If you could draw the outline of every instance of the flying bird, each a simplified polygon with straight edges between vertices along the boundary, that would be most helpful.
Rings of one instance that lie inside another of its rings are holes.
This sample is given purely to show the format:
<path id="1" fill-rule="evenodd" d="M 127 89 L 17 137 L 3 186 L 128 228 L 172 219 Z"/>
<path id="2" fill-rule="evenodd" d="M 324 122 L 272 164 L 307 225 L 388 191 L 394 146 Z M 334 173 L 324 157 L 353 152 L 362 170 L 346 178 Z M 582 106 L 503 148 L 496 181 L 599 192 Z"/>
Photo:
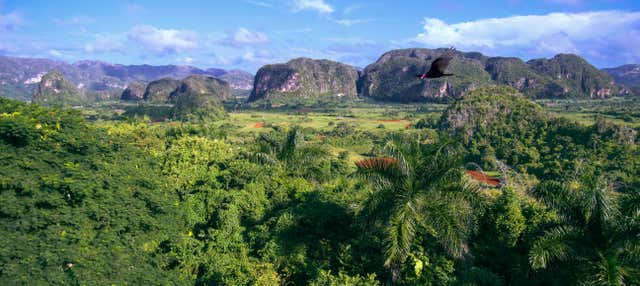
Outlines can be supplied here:
<path id="1" fill-rule="evenodd" d="M 446 76 L 450 76 L 454 75 L 450 73 L 445 73 L 445 71 L 455 54 L 455 48 L 451 47 L 445 51 L 442 55 L 432 62 L 431 66 L 428 72 L 419 74 L 415 76 L 420 79 L 431 78 L 438 78 Z"/>

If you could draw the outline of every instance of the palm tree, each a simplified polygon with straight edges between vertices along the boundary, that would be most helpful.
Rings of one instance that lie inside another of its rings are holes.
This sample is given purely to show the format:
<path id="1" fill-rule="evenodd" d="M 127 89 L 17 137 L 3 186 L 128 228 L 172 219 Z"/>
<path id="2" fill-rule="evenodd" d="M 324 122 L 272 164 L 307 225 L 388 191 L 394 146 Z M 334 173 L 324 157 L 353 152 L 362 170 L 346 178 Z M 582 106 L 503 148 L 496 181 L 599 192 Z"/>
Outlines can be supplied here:
<path id="1" fill-rule="evenodd" d="M 562 184 L 557 182 L 543 182 L 534 191 L 534 195 L 549 207 L 558 213 L 560 220 L 559 224 L 547 230 L 533 245 L 529 254 L 530 263 L 533 269 L 543 269 L 553 262 L 564 262 L 571 261 L 581 282 L 588 285 L 622 285 L 638 283 L 638 263 L 640 255 L 638 219 L 637 204 L 635 214 L 629 207 L 626 211 L 619 208 L 621 199 L 628 201 L 633 198 L 615 191 L 613 186 L 605 176 L 585 165 L 580 165 L 572 179 Z"/>
<path id="2" fill-rule="evenodd" d="M 414 138 L 405 138 L 396 136 L 390 139 L 384 149 L 388 156 L 366 159 L 356 163 L 357 167 L 356 175 L 370 183 L 373 189 L 361 208 L 368 221 L 380 222 L 385 234 L 385 267 L 390 269 L 392 284 L 395 284 L 400 277 L 401 267 L 411 252 L 413 242 L 416 235 L 428 234 L 434 239 L 453 257 L 462 257 L 467 251 L 466 239 L 473 225 L 473 207 L 476 189 L 464 176 L 459 151 L 446 141 L 435 145 L 422 145 Z"/>
<path id="3" fill-rule="evenodd" d="M 258 139 L 258 151 L 250 155 L 253 159 L 261 163 L 279 165 L 294 174 L 304 176 L 308 178 L 322 178 L 326 171 L 326 165 L 319 162 L 326 157 L 330 153 L 323 146 L 312 144 L 307 144 L 299 127 L 294 127 L 285 134 L 284 138 L 278 138 L 278 136 L 272 133 L 262 133 Z"/>

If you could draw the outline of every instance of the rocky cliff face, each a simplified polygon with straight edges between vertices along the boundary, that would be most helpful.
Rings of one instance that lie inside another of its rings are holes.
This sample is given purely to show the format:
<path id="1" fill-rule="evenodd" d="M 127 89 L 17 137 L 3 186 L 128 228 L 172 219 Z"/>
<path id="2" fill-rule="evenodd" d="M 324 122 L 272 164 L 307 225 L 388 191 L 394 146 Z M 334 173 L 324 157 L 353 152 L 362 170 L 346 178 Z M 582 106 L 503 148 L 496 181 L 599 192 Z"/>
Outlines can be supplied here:
<path id="1" fill-rule="evenodd" d="M 384 54 L 374 63 L 365 68 L 359 83 L 362 95 L 380 100 L 401 102 L 420 101 L 443 101 L 448 98 L 457 97 L 491 81 L 490 76 L 483 68 L 487 58 L 478 53 L 466 53 L 456 52 L 456 58 L 451 62 L 448 71 L 457 76 L 431 80 L 417 80 L 415 75 L 428 71 L 432 61 L 442 54 L 445 49 L 403 49 L 388 52 Z"/>
<path id="2" fill-rule="evenodd" d="M 537 73 L 537 72 L 529 67 L 525 62 L 518 58 L 493 57 L 488 59 L 485 66 L 485 70 L 491 75 L 492 80 L 499 84 L 508 85 L 531 97 L 544 97 L 547 91 L 550 87 L 550 80 L 546 77 Z"/>
<path id="3" fill-rule="evenodd" d="M 550 59 L 539 59 L 531 60 L 526 64 L 540 74 L 547 77 L 556 88 L 549 88 L 546 92 L 547 97 L 553 96 L 560 97 L 579 97 L 604 98 L 612 96 L 618 92 L 613 80 L 608 74 L 596 68 L 577 55 L 569 54 L 559 54 Z"/>
<path id="4" fill-rule="evenodd" d="M 144 99 L 144 96 L 147 85 L 145 82 L 137 81 L 133 81 L 135 82 L 131 82 L 123 92 L 120 98 L 121 100 L 130 101 L 139 101 Z"/>
<path id="5" fill-rule="evenodd" d="M 182 114 L 221 109 L 221 104 L 223 100 L 228 99 L 231 95 L 231 86 L 226 82 L 216 78 L 199 75 L 192 75 L 182 80 L 179 86 L 171 95 L 172 101 L 175 102 L 174 110 L 176 114 Z"/>
<path id="6" fill-rule="evenodd" d="M 344 96 L 357 96 L 356 83 L 358 79 L 358 72 L 354 67 L 344 64 L 327 60 L 315 60 L 307 58 L 299 58 L 290 61 L 284 64 L 277 64 L 264 66 L 257 73 L 254 82 L 254 87 L 249 99 L 249 101 L 280 95 L 290 95 L 306 97 L 319 95 Z"/>
<path id="7" fill-rule="evenodd" d="M 78 89 L 74 85 L 64 78 L 64 77 L 59 71 L 51 71 L 43 75 L 33 95 L 32 101 L 44 105 L 65 105 L 65 106 L 82 104 L 83 100 L 83 97 Z"/>
<path id="8" fill-rule="evenodd" d="M 478 87 L 493 84 L 502 84 L 511 86 L 530 97 L 579 97 L 602 98 L 608 97 L 621 93 L 608 75 L 592 66 L 583 59 L 574 55 L 558 55 L 551 59 L 538 59 L 525 62 L 517 58 L 488 57 L 476 52 L 468 53 L 458 52 L 447 70 L 456 76 L 430 80 L 417 80 L 414 76 L 429 69 L 431 63 L 445 50 L 441 49 L 404 49 L 386 52 L 374 63 L 366 67 L 360 80 L 359 88 L 362 95 L 381 100 L 402 102 L 413 101 L 441 101 L 462 96 Z"/>
<path id="9" fill-rule="evenodd" d="M 144 94 L 143 99 L 148 102 L 155 103 L 167 103 L 171 102 L 170 95 L 177 89 L 180 84 L 180 81 L 170 78 L 165 78 L 150 82 L 147 86 Z"/>

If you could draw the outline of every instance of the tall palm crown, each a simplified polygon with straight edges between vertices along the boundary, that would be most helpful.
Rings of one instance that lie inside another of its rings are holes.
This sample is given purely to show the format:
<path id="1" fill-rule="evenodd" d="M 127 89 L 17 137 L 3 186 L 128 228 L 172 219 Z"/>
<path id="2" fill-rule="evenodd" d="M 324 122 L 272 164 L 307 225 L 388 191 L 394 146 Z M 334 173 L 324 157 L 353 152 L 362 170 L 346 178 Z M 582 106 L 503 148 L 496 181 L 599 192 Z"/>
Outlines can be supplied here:
<path id="1" fill-rule="evenodd" d="M 386 157 L 371 158 L 356 163 L 357 169 L 356 174 L 370 183 L 372 189 L 368 199 L 362 204 L 362 212 L 367 219 L 375 222 L 385 230 L 385 267 L 390 268 L 393 285 L 399 278 L 402 265 L 410 254 L 416 235 L 427 235 L 438 241 L 445 251 L 454 257 L 462 257 L 467 251 L 466 239 L 473 225 L 473 205 L 476 201 L 476 189 L 466 178 L 461 167 L 460 152 L 446 141 L 435 145 L 423 145 L 413 138 L 393 137 L 385 147 Z"/>
<path id="2" fill-rule="evenodd" d="M 630 281 L 634 277 L 638 277 L 640 266 L 640 213 L 639 196 L 617 193 L 608 179 L 590 167 L 582 165 L 577 170 L 572 180 L 562 183 L 551 181 L 540 184 L 534 191 L 534 195 L 559 214 L 560 222 L 546 231 L 533 245 L 529 254 L 530 263 L 533 269 L 547 268 L 552 263 L 570 261 L 575 273 L 583 283 L 591 285 L 636 285 L 639 281 Z"/>
<path id="3" fill-rule="evenodd" d="M 264 133 L 259 136 L 258 141 L 258 150 L 251 155 L 255 161 L 267 164 L 277 164 L 281 165 L 290 172 L 310 178 L 317 178 L 322 177 L 326 170 L 322 170 L 326 164 L 321 164 L 321 160 L 326 159 L 329 153 L 324 147 L 316 144 L 309 144 L 305 142 L 303 134 L 299 127 L 293 127 L 281 137 L 273 133 Z"/>

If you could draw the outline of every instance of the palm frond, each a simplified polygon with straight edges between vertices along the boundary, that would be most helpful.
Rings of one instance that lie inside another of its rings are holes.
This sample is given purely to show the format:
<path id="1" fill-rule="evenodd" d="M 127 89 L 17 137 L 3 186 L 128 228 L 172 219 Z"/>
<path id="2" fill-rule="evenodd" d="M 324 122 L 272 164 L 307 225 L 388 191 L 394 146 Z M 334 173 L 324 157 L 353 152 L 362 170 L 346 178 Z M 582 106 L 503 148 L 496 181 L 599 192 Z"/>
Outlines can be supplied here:
<path id="1" fill-rule="evenodd" d="M 445 185 L 452 182 L 458 182 L 462 180 L 463 174 L 461 159 L 461 155 L 455 146 L 448 143 L 439 143 L 436 144 L 425 146 L 423 153 L 425 159 L 418 168 L 419 172 L 422 173 L 420 183 L 427 189 L 439 185 Z"/>
<path id="2" fill-rule="evenodd" d="M 536 187 L 532 189 L 531 194 L 537 199 L 542 202 L 549 207 L 555 209 L 559 209 L 566 201 L 566 190 L 561 182 L 553 181 L 544 181 L 539 183 Z"/>
<path id="3" fill-rule="evenodd" d="M 393 134 L 388 140 L 384 148 L 384 149 L 388 156 L 397 160 L 399 168 L 404 176 L 410 176 L 412 172 L 411 167 L 417 166 L 420 159 L 420 145 L 417 140 L 417 139 L 410 136 L 403 136 L 399 134 Z"/>
<path id="4" fill-rule="evenodd" d="M 328 150 L 324 147 L 319 145 L 306 145 L 297 149 L 299 150 L 295 152 L 293 157 L 291 158 L 293 162 L 292 163 L 302 166 L 315 162 L 327 157 L 329 154 Z"/>
<path id="5" fill-rule="evenodd" d="M 578 194 L 579 198 L 580 207 L 583 211 L 585 222 L 595 219 L 602 223 L 606 222 L 612 217 L 614 210 L 614 205 L 612 193 L 605 185 L 599 184 L 594 186 L 590 186 L 586 188 L 581 189 Z"/>
<path id="6" fill-rule="evenodd" d="M 621 285 L 619 286 L 626 285 L 626 278 L 630 273 L 629 269 L 620 263 L 617 256 L 613 255 L 606 256 L 599 253 L 599 260 L 592 262 L 590 266 L 592 274 L 585 277 L 586 279 L 582 282 L 586 285 L 602 286 Z"/>
<path id="7" fill-rule="evenodd" d="M 402 180 L 402 177 L 399 170 L 397 161 L 395 159 L 386 157 L 374 157 L 356 162 L 357 170 L 353 175 L 367 181 L 374 183 L 382 178 L 395 182 L 398 182 Z"/>
<path id="8" fill-rule="evenodd" d="M 249 160 L 255 163 L 264 164 L 269 164 L 273 165 L 277 164 L 277 160 L 268 154 L 261 152 L 254 152 L 256 153 L 252 153 L 248 154 Z"/>
<path id="9" fill-rule="evenodd" d="M 621 211 L 627 216 L 632 218 L 639 219 L 640 217 L 640 191 L 635 191 L 635 192 L 624 197 L 624 198 L 621 202 Z"/>
<path id="10" fill-rule="evenodd" d="M 575 239 L 575 237 L 579 236 L 579 232 L 577 228 L 570 226 L 560 226 L 547 231 L 546 231 L 544 235 L 536 241 L 534 243 L 529 252 L 529 260 L 530 264 L 533 269 L 539 269 L 546 268 L 548 264 L 554 260 L 565 261 L 573 256 L 573 251 L 570 245 L 571 241 Z"/>
<path id="11" fill-rule="evenodd" d="M 279 147 L 279 145 L 278 141 L 274 138 L 272 136 L 270 133 L 261 133 L 258 138 L 258 142 L 264 143 L 270 147 L 275 148 Z"/>
<path id="12" fill-rule="evenodd" d="M 385 171 L 395 167 L 398 165 L 398 160 L 394 158 L 384 157 L 375 157 L 371 158 L 365 159 L 355 162 L 355 164 L 359 169 L 366 170 L 372 170 L 384 172 Z"/>
<path id="13" fill-rule="evenodd" d="M 461 257 L 468 252 L 467 239 L 473 227 L 473 210 L 469 202 L 465 200 L 462 194 L 438 192 L 430 192 L 424 200 L 430 203 L 426 208 L 425 219 L 423 222 L 425 228 L 431 228 L 436 231 L 435 236 L 439 243 L 445 250 L 448 254 L 454 257 Z"/>
<path id="14" fill-rule="evenodd" d="M 293 127 L 287 134 L 283 143 L 280 151 L 279 156 L 281 160 L 287 160 L 294 156 L 296 149 L 302 145 L 304 141 L 301 131 L 298 127 Z"/>
<path id="15" fill-rule="evenodd" d="M 395 264 L 402 264 L 410 254 L 413 241 L 415 237 L 418 214 L 415 207 L 411 201 L 407 201 L 403 205 L 399 206 L 390 220 L 387 228 L 386 251 L 386 255 L 385 266 L 388 267 Z"/>
<path id="16" fill-rule="evenodd" d="M 389 215 L 393 205 L 393 193 L 394 189 L 392 183 L 385 179 L 382 178 L 372 183 L 373 188 L 363 203 L 360 211 L 360 215 L 364 215 L 367 221 L 374 221 Z"/>

